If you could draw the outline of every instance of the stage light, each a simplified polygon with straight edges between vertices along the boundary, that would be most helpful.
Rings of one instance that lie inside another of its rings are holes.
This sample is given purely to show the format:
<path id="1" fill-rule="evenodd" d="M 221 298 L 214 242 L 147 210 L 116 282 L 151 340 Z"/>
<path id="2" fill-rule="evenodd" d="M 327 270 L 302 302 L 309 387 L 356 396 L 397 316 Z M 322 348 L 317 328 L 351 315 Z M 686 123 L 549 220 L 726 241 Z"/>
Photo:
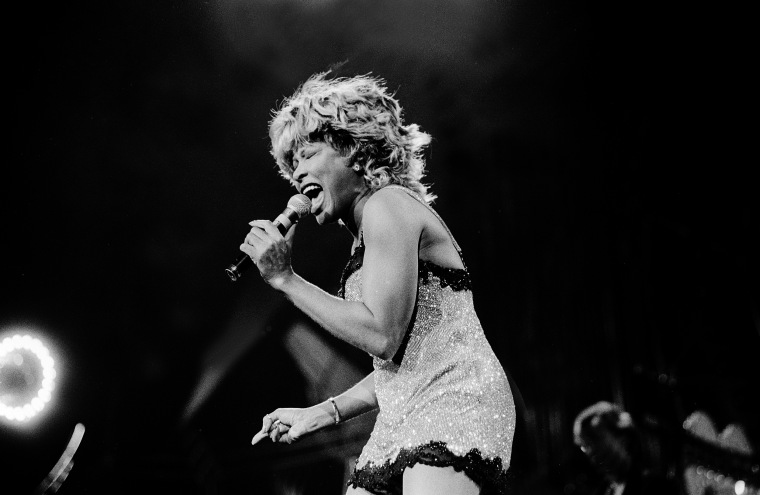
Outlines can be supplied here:
<path id="1" fill-rule="evenodd" d="M 28 335 L 15 334 L 0 341 L 0 418 L 4 418 L 12 422 L 23 423 L 42 412 L 52 397 L 52 393 L 55 388 L 57 374 L 54 361 L 47 346 L 38 338 Z"/>

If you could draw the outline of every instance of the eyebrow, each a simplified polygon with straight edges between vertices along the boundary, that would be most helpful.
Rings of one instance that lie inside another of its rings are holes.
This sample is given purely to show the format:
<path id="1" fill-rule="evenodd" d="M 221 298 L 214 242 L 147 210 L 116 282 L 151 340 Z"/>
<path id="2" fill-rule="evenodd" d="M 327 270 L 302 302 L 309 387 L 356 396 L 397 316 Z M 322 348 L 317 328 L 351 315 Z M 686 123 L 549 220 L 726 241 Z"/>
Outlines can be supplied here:
<path id="1" fill-rule="evenodd" d="M 299 153 L 303 155 L 305 152 L 309 151 L 317 146 L 317 143 L 311 142 L 305 142 L 299 149 Z"/>

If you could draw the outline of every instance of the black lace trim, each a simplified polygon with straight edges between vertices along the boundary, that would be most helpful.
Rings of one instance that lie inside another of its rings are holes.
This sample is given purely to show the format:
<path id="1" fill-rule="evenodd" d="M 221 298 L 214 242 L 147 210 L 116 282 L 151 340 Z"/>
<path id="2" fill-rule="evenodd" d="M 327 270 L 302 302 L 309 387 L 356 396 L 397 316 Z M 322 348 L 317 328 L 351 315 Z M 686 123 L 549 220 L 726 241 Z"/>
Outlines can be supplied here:
<path id="1" fill-rule="evenodd" d="M 428 283 L 430 273 L 440 279 L 440 284 L 443 288 L 450 286 L 454 291 L 471 290 L 472 286 L 469 273 L 466 269 L 452 268 L 444 267 L 429 261 L 423 260 L 419 260 L 419 276 L 423 283 Z"/>
<path id="2" fill-rule="evenodd" d="M 420 260 L 418 269 L 420 281 L 424 284 L 429 283 L 431 274 L 440 280 L 441 287 L 450 287 L 455 291 L 472 290 L 472 285 L 470 275 L 466 268 L 462 269 L 444 267 L 432 262 L 424 260 Z M 363 262 L 364 248 L 364 244 L 358 244 L 354 250 L 351 257 L 343 270 L 338 294 L 340 298 L 345 298 L 345 286 L 349 276 L 362 267 Z"/>
<path id="3" fill-rule="evenodd" d="M 364 246 L 363 242 L 356 246 L 346 266 L 344 267 L 341 278 L 338 296 L 345 299 L 345 289 L 346 283 L 351 274 L 360 269 L 363 263 Z"/>
<path id="4" fill-rule="evenodd" d="M 489 459 L 483 457 L 478 449 L 473 449 L 463 456 L 459 456 L 449 451 L 445 442 L 431 442 L 431 443 L 410 449 L 402 449 L 393 464 L 389 461 L 380 466 L 367 465 L 363 468 L 354 470 L 348 481 L 348 486 L 359 487 L 379 495 L 392 495 L 401 494 L 403 475 L 404 470 L 419 463 L 437 467 L 452 467 L 458 472 L 463 472 L 471 479 L 480 486 L 484 492 L 502 495 L 506 494 L 509 481 L 509 476 L 500 458 Z"/>

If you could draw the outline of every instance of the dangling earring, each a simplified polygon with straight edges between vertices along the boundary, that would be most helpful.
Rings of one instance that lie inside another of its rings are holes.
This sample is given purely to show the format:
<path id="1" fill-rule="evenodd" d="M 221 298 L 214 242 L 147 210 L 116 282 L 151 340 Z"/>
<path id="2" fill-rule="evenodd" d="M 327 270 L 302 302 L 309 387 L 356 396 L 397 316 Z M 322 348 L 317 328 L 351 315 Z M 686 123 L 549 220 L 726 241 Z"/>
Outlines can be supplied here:
<path id="1" fill-rule="evenodd" d="M 361 168 L 361 166 L 357 163 L 355 163 L 352 167 L 352 169 L 356 172 L 360 172 Z"/>

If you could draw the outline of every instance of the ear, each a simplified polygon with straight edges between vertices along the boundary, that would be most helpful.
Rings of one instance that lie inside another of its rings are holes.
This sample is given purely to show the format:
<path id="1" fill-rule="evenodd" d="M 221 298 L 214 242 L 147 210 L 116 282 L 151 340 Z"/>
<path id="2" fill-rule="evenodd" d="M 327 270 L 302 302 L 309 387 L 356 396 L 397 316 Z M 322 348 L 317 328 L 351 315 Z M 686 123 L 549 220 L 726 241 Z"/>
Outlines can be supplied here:
<path id="1" fill-rule="evenodd" d="M 357 150 L 353 150 L 349 156 L 348 165 L 354 172 L 363 174 L 364 168 L 364 163 L 366 163 L 366 159 L 360 148 L 355 149 Z"/>
<path id="2" fill-rule="evenodd" d="M 349 151 L 347 165 L 355 171 L 358 172 L 363 168 L 364 156 L 361 146 L 357 146 Z"/>
<path id="3" fill-rule="evenodd" d="M 357 142 L 350 150 L 349 154 L 348 154 L 350 166 L 357 172 L 365 169 L 367 165 L 373 163 L 373 158 L 378 153 L 375 145 L 371 143 Z M 359 167 L 357 171 L 357 167 Z"/>

